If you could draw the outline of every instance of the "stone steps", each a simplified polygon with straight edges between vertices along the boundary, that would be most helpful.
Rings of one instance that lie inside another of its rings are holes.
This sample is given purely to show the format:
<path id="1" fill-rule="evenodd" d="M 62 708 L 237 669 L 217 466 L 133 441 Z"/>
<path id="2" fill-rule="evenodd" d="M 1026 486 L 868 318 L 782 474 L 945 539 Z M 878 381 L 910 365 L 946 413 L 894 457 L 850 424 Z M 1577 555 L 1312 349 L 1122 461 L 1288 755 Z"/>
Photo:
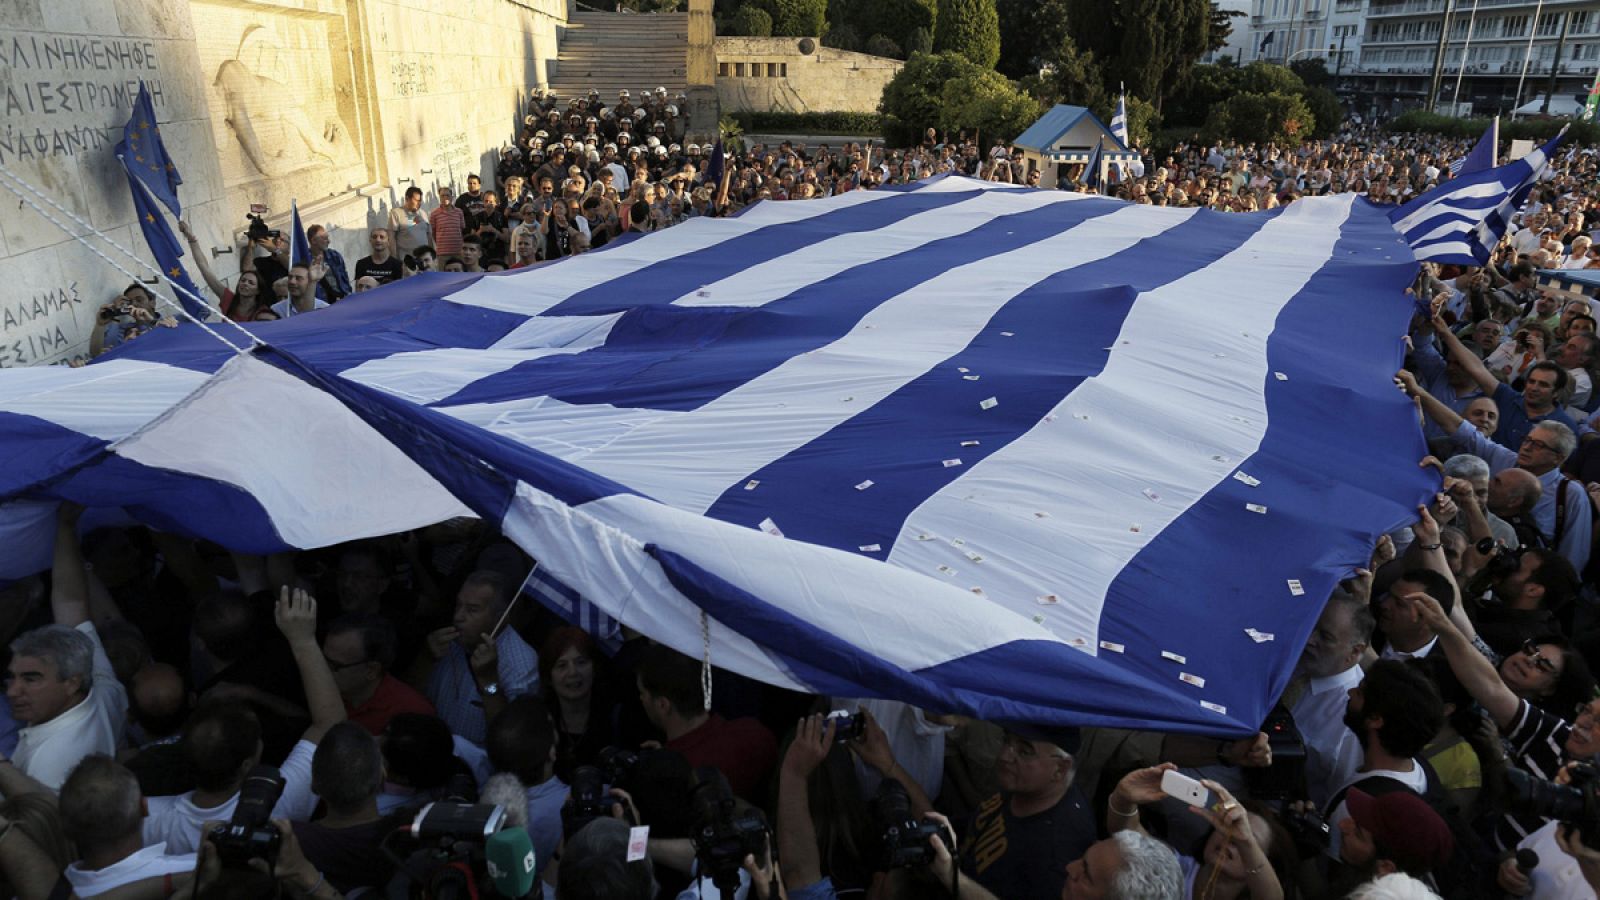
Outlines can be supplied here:
<path id="1" fill-rule="evenodd" d="M 562 35 L 551 89 L 562 98 L 586 95 L 590 89 L 598 90 L 607 104 L 615 102 L 618 90 L 627 89 L 635 94 L 664 85 L 673 95 L 686 88 L 687 13 L 643 15 L 579 11 L 570 19 Z"/>

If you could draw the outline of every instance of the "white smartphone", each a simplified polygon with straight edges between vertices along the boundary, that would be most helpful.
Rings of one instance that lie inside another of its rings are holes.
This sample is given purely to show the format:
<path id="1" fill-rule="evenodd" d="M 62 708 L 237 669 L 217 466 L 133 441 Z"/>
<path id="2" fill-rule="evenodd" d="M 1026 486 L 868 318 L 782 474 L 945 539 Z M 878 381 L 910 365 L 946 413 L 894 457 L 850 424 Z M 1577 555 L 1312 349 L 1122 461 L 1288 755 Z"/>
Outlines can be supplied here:
<path id="1" fill-rule="evenodd" d="M 1192 806 L 1205 809 L 1210 807 L 1210 791 L 1198 781 L 1175 770 L 1169 770 L 1162 773 L 1161 790 L 1169 796 Z"/>

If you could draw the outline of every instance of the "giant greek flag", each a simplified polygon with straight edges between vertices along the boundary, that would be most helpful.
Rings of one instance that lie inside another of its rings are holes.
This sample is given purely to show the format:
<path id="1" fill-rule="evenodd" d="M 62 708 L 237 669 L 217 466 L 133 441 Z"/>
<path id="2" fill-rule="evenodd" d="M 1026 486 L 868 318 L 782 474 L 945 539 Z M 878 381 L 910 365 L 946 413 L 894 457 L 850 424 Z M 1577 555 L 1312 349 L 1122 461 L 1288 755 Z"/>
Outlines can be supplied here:
<path id="1" fill-rule="evenodd" d="M 1438 482 L 1417 466 L 1425 450 L 1413 405 L 1392 385 L 1413 305 L 1404 294 L 1418 264 L 1383 209 L 1353 195 L 1311 198 L 1255 215 L 1160 207 L 950 177 L 817 201 L 761 203 L 730 219 L 705 218 L 538 268 L 490 275 L 428 274 L 346 300 L 325 312 L 249 327 L 267 346 L 237 354 L 194 326 L 153 331 L 86 367 L 0 370 L 0 533 L 8 537 L 10 574 L 47 564 L 50 505 L 60 498 L 123 509 L 137 521 L 249 552 L 318 547 L 472 514 L 487 519 L 537 559 L 544 585 L 696 658 L 778 685 L 837 696 L 881 696 L 990 719 L 1243 734 L 1254 730 L 1280 692 L 1330 590 L 1366 560 L 1377 535 L 1408 523 Z"/>

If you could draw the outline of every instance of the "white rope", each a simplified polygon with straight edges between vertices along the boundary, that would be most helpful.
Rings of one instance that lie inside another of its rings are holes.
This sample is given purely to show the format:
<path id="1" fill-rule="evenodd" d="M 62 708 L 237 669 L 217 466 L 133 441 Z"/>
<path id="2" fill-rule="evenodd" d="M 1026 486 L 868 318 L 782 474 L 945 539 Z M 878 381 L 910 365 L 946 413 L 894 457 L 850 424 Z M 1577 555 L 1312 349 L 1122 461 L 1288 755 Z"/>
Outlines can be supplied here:
<path id="1" fill-rule="evenodd" d="M 711 642 L 709 620 L 708 614 L 702 608 L 700 615 L 703 645 L 703 652 L 701 681 L 704 709 L 710 711 L 712 703 L 712 681 Z"/>
<path id="2" fill-rule="evenodd" d="M 98 230 L 75 214 L 61 206 L 4 166 L 0 166 L 0 186 L 5 188 L 42 217 L 79 242 L 91 252 L 120 273 L 136 282 L 141 280 L 140 276 L 128 270 L 91 244 L 84 235 L 75 232 L 40 206 L 23 191 L 43 201 L 159 279 L 165 281 L 177 292 L 194 300 L 201 305 L 209 307 L 205 300 L 195 295 L 158 268 L 151 265 Z M 177 315 L 193 323 L 237 353 L 247 354 L 252 346 L 266 346 L 264 342 L 218 311 L 218 316 L 248 338 L 252 344 L 242 347 L 224 337 L 204 322 L 191 315 L 181 304 L 153 291 L 151 295 L 175 311 Z"/>

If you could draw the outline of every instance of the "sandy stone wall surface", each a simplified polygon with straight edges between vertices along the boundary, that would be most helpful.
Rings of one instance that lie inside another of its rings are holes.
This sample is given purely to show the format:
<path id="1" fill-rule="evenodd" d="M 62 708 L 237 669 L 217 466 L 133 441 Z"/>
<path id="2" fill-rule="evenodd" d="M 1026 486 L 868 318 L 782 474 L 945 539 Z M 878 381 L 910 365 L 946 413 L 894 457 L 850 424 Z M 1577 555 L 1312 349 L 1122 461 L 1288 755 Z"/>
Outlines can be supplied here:
<path id="1" fill-rule="evenodd" d="M 382 222 L 410 184 L 424 188 L 430 206 L 440 185 L 463 189 L 468 172 L 491 177 L 497 148 L 510 139 L 528 88 L 547 85 L 568 0 L 97 0 L 0 0 L 0 167 L 38 187 L 106 237 L 148 259 L 121 166 L 112 154 L 142 79 L 150 87 L 163 139 L 184 180 L 178 192 L 187 218 L 207 248 L 233 249 L 251 203 L 266 205 L 269 225 L 285 227 L 292 199 L 298 201 L 304 222 L 326 224 L 349 264 L 366 253 L 367 224 Z M 83 356 L 96 310 L 130 281 L 49 222 L 0 191 L 0 366 L 61 362 Z M 211 255 L 212 269 L 231 282 L 239 264 L 237 251 Z M 192 276 L 201 281 L 190 257 L 184 258 Z"/>
<path id="2" fill-rule="evenodd" d="M 905 64 L 899 60 L 822 47 L 815 39 L 789 38 L 717 37 L 715 43 L 717 66 L 716 88 L 723 111 L 830 111 L 875 112 L 884 87 Z"/>

